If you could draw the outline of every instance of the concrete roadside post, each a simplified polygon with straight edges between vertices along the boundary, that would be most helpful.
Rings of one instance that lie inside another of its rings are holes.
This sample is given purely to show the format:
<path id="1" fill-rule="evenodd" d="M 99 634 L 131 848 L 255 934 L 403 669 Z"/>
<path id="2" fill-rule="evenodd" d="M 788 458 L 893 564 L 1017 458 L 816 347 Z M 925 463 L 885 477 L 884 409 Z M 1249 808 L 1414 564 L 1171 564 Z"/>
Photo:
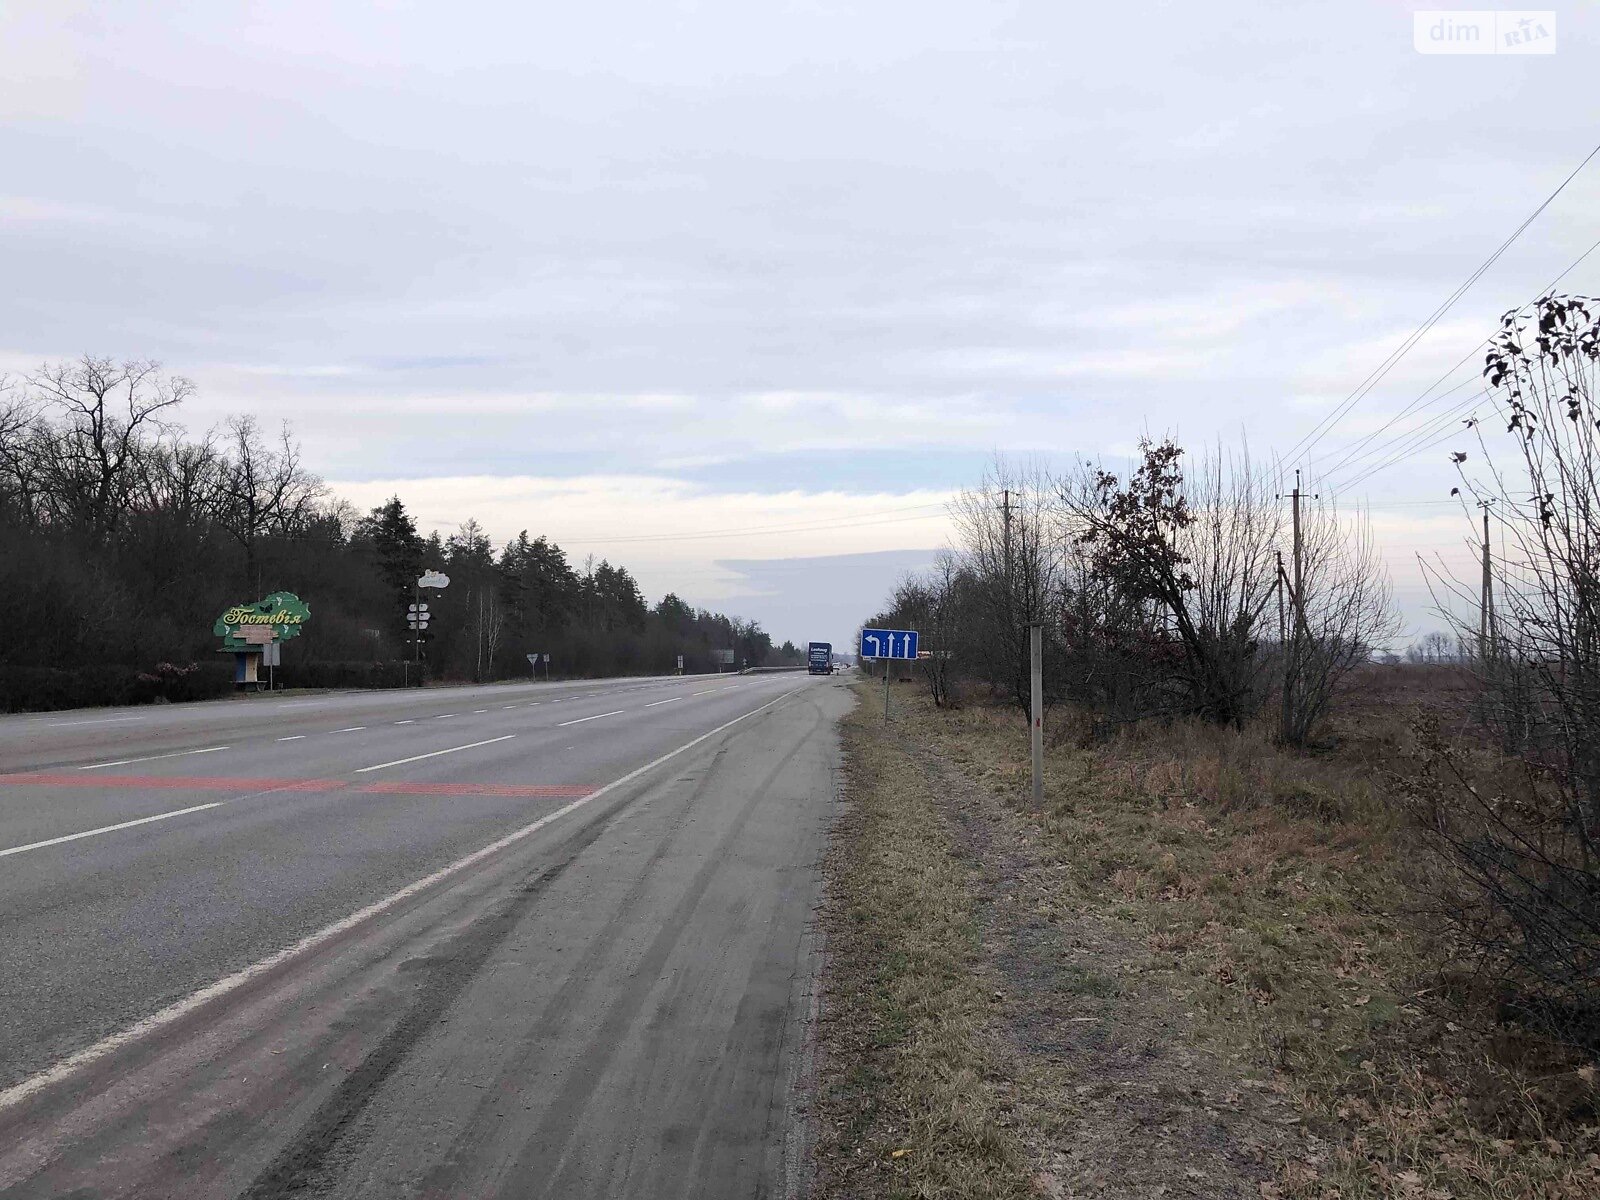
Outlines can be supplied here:
<path id="1" fill-rule="evenodd" d="M 1043 622 L 1032 622 L 1029 627 L 1030 641 L 1030 673 L 1031 677 L 1030 720 L 1032 791 L 1032 802 L 1036 811 L 1043 808 L 1043 781 L 1042 724 L 1043 702 L 1042 673 L 1042 644 Z"/>

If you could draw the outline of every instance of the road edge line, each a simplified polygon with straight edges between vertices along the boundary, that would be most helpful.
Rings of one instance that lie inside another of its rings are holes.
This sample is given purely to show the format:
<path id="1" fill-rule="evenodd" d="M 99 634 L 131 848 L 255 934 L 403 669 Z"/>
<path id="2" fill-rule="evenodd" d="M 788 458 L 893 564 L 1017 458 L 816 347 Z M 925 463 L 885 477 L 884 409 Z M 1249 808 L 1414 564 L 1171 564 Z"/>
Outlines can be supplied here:
<path id="1" fill-rule="evenodd" d="M 297 957 L 315 949 L 440 882 L 476 864 L 563 817 L 621 787 L 744 720 L 790 698 L 792 690 L 697 737 L 535 821 L 272 954 L 169 1005 L 129 1027 L 71 1055 L 0 1093 L 0 1113 L 51 1086 L 66 1080 L 109 1055 L 139 1041 Z"/>

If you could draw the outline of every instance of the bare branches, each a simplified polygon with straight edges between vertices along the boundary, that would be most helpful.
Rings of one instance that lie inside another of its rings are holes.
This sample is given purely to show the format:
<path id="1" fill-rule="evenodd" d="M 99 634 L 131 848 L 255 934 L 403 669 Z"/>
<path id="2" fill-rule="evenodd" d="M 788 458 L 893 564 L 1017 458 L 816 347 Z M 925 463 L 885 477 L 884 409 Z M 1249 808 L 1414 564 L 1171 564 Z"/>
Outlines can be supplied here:
<path id="1" fill-rule="evenodd" d="M 112 533 L 125 510 L 135 476 L 135 458 L 152 435 L 162 430 L 162 414 L 180 404 L 193 393 L 193 384 L 184 377 L 161 375 L 160 364 L 150 360 L 115 361 L 86 355 L 75 362 L 44 366 L 26 380 L 42 407 L 60 418 L 40 447 L 47 452 L 43 464 L 48 493 L 61 505 L 55 516 L 87 530 L 94 537 L 102 540 Z"/>

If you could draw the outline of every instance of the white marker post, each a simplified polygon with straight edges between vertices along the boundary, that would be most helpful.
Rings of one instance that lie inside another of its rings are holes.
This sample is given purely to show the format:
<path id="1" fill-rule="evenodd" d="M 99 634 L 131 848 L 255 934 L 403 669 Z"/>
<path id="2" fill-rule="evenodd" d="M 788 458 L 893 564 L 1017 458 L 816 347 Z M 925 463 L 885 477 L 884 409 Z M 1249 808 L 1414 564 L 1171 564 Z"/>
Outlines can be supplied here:
<path id="1" fill-rule="evenodd" d="M 1043 704 L 1042 671 L 1042 644 L 1043 622 L 1032 622 L 1029 627 L 1030 639 L 1030 673 L 1031 677 L 1030 722 L 1032 793 L 1033 807 L 1038 810 L 1043 808 L 1043 778 L 1042 724 Z"/>

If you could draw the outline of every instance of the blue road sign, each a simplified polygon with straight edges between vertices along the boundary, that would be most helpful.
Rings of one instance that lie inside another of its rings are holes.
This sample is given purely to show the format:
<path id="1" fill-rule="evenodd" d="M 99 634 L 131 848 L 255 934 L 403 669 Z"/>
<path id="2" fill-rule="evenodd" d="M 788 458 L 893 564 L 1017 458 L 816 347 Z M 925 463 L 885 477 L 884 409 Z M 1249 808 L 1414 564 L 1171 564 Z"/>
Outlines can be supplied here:
<path id="1" fill-rule="evenodd" d="M 860 654 L 865 657 L 876 659 L 916 659 L 918 651 L 918 633 L 914 631 L 870 628 L 864 628 L 861 633 Z"/>

